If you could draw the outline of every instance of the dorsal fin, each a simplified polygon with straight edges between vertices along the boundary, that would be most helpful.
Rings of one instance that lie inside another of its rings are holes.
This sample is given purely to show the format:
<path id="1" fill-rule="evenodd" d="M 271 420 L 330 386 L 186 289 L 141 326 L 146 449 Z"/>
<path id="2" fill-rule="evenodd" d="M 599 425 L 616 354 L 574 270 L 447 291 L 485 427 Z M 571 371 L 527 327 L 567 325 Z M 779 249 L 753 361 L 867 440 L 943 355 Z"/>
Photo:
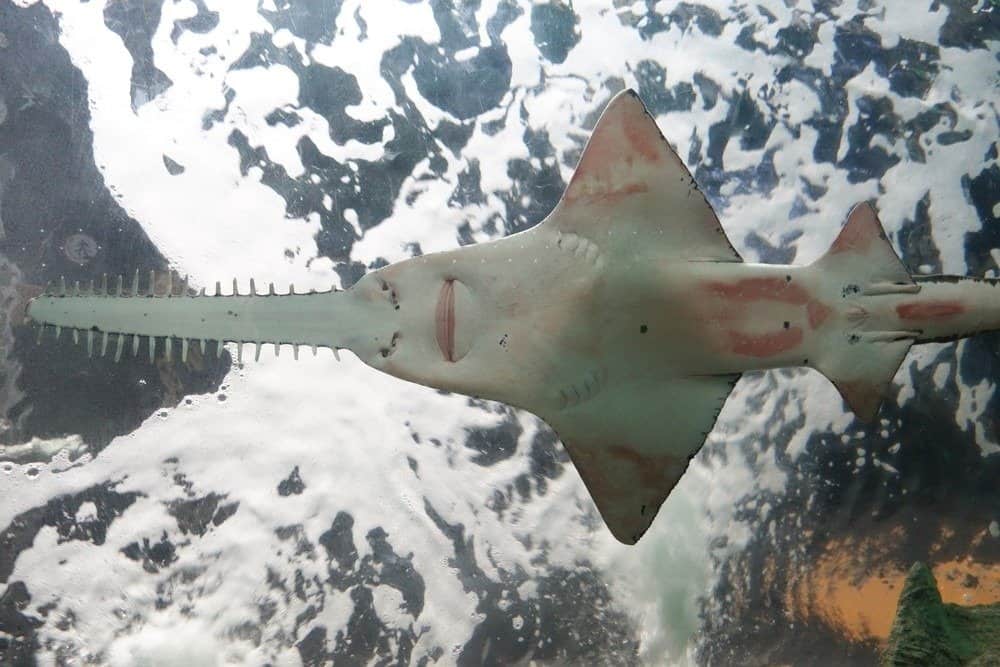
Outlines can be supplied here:
<path id="1" fill-rule="evenodd" d="M 816 262 L 826 271 L 838 273 L 863 288 L 870 285 L 881 284 L 914 285 L 912 278 L 890 243 L 874 208 L 866 201 L 854 206 L 848 216 L 847 222 L 825 255 Z"/>
<path id="2" fill-rule="evenodd" d="M 557 208 L 544 224 L 564 233 L 575 233 L 604 247 L 611 246 L 629 254 L 647 252 L 684 259 L 735 262 L 742 261 L 726 236 L 714 212 L 681 160 L 665 139 L 635 91 L 626 90 L 613 97 L 593 131 L 574 174 Z"/>

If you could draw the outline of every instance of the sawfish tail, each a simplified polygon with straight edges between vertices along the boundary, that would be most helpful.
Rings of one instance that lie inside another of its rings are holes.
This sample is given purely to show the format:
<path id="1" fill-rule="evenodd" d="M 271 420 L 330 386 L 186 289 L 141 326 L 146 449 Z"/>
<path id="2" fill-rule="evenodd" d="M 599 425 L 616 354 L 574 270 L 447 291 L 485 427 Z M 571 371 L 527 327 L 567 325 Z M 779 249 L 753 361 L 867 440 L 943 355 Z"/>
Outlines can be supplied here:
<path id="1" fill-rule="evenodd" d="M 949 275 L 932 275 L 928 276 L 914 276 L 915 283 L 921 288 L 920 298 L 904 301 L 896 305 L 896 313 L 901 322 L 917 326 L 919 333 L 915 343 L 938 342 L 947 342 L 984 332 L 1000 330 L 1000 279 Z"/>
<path id="2" fill-rule="evenodd" d="M 258 293 L 254 280 L 250 280 L 249 293 L 241 294 L 235 278 L 231 294 L 224 294 L 218 282 L 213 295 L 191 289 L 186 278 L 177 285 L 172 272 L 158 282 L 155 272 L 150 272 L 145 291 L 140 284 L 140 275 L 138 271 L 128 285 L 120 275 L 110 287 L 106 275 L 96 287 L 93 281 L 85 287 L 75 282 L 71 287 L 62 279 L 28 304 L 27 317 L 39 325 L 38 341 L 50 330 L 58 338 L 64 329 L 70 330 L 75 343 L 85 342 L 88 354 L 113 355 L 117 362 L 129 348 L 134 356 L 144 348 L 152 362 L 159 349 L 167 360 L 171 359 L 179 340 L 181 360 L 186 361 L 190 346 L 196 343 L 204 354 L 209 343 L 214 343 L 218 355 L 222 354 L 224 342 L 238 343 L 238 358 L 242 360 L 243 343 L 256 344 L 255 358 L 259 358 L 262 344 L 273 344 L 276 356 L 282 344 L 291 344 L 297 359 L 300 345 L 310 347 L 315 354 L 318 347 L 330 347 L 339 360 L 338 348 L 350 347 L 353 333 L 362 325 L 363 315 L 344 291 L 296 293 L 293 285 L 283 294 L 278 294 L 272 282 L 265 293 Z"/>
<path id="3" fill-rule="evenodd" d="M 817 282 L 827 286 L 829 303 L 834 304 L 837 326 L 828 334 L 810 364 L 833 382 L 856 415 L 865 422 L 873 420 L 895 374 L 913 344 L 955 340 L 987 331 L 1000 330 L 1000 279 L 957 276 L 912 276 L 894 250 L 874 209 L 866 202 L 853 208 L 846 224 L 826 254 L 811 266 Z"/>

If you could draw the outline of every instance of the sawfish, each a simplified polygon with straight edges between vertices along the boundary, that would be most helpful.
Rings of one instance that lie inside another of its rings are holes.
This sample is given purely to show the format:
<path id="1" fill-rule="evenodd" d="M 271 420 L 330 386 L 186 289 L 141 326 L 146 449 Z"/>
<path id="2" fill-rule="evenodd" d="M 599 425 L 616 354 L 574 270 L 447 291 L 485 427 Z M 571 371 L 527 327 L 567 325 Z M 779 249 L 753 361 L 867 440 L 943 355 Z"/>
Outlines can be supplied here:
<path id="1" fill-rule="evenodd" d="M 369 272 L 345 291 L 276 294 L 273 285 L 260 294 L 251 279 L 249 294 L 222 294 L 217 282 L 214 297 L 169 280 L 165 293 L 156 293 L 154 275 L 143 292 L 138 279 L 82 288 L 62 281 L 28 304 L 28 315 L 45 329 L 68 330 L 93 353 L 122 355 L 129 338 L 135 354 L 145 337 L 151 359 L 160 340 L 165 357 L 213 342 L 220 355 L 226 342 L 255 344 L 257 357 L 263 344 L 302 346 L 347 349 L 372 368 L 420 385 L 506 403 L 537 415 L 557 432 L 612 535 L 629 545 L 640 539 L 702 445 L 742 372 L 800 366 L 814 368 L 830 379 L 859 418 L 871 421 L 911 345 L 959 338 L 1000 328 L 1000 280 L 953 276 L 911 276 L 895 252 L 871 204 L 856 204 L 829 250 L 810 265 L 776 265 L 743 262 L 708 202 L 634 90 L 615 95 L 596 124 L 567 188 L 552 213 L 534 227 L 497 240 L 410 258 Z"/>

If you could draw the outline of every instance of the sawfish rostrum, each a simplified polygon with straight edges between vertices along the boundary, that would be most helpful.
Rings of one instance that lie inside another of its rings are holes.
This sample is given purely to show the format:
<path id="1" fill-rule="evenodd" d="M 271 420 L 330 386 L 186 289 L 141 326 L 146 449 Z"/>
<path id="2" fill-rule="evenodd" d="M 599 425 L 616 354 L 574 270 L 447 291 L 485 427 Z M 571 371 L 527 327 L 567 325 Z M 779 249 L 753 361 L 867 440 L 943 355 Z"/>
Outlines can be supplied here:
<path id="1" fill-rule="evenodd" d="M 348 349 L 373 368 L 427 386 L 505 402 L 538 415 L 557 431 L 611 532 L 625 544 L 637 542 L 709 433 L 732 387 L 743 371 L 795 366 L 812 366 L 831 379 L 859 418 L 872 420 L 891 380 L 911 344 L 960 337 L 1000 327 L 1000 287 L 995 280 L 952 277 L 911 277 L 891 247 L 870 204 L 857 205 L 828 253 L 810 266 L 745 264 L 727 238 L 713 210 L 634 92 L 626 91 L 613 98 L 595 128 L 570 183 L 554 211 L 536 227 L 499 240 L 409 259 L 371 272 L 346 291 L 300 294 L 257 293 L 209 296 L 169 285 L 164 295 L 142 294 L 138 280 L 86 288 L 59 286 L 30 303 L 27 314 L 38 323 L 85 337 L 88 350 L 121 355 L 129 342 L 134 353 L 145 337 L 151 354 L 162 337 L 167 356 L 210 341 L 262 344 L 287 344 Z"/>

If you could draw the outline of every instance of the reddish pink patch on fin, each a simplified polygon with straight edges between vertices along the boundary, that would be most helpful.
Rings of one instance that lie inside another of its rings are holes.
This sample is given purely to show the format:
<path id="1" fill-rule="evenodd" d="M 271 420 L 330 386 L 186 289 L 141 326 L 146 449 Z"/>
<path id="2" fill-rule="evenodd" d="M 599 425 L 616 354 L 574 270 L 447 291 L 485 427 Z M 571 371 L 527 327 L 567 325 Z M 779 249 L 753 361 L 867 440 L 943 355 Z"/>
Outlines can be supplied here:
<path id="1" fill-rule="evenodd" d="M 852 209 L 846 224 L 830 248 L 829 253 L 834 254 L 846 252 L 866 252 L 874 240 L 883 238 L 883 230 L 873 208 L 867 204 L 859 204 Z"/>
<path id="2" fill-rule="evenodd" d="M 579 200 L 591 202 L 614 202 L 628 195 L 648 191 L 649 184 L 630 180 L 637 178 L 642 179 L 647 170 L 638 168 L 640 164 L 654 164 L 662 162 L 669 150 L 653 119 L 647 114 L 640 100 L 633 95 L 625 94 L 615 99 L 601 117 L 590 138 L 565 194 L 565 202 L 572 203 Z"/>
<path id="3" fill-rule="evenodd" d="M 631 195 L 648 192 L 649 186 L 645 183 L 637 183 L 628 184 L 620 188 L 612 190 L 605 190 L 599 189 L 593 192 L 587 193 L 580 193 L 568 190 L 565 198 L 568 203 L 575 203 L 581 200 L 591 203 L 599 202 L 604 203 L 616 203 Z"/>
<path id="4" fill-rule="evenodd" d="M 811 300 L 807 305 L 807 313 L 809 325 L 812 329 L 816 329 L 826 321 L 832 312 L 832 309 L 816 300 Z"/>
<path id="5" fill-rule="evenodd" d="M 676 477 L 677 458 L 666 455 L 658 455 L 643 454 L 625 446 L 617 445 L 608 446 L 609 454 L 616 459 L 632 464 L 636 476 L 640 484 L 650 492 L 661 492 L 672 487 Z"/>
<path id="6" fill-rule="evenodd" d="M 954 317 L 965 312 L 965 307 L 961 302 L 953 301 L 917 301 L 899 304 L 896 309 L 898 317 L 905 320 L 939 320 Z"/>
<path id="7" fill-rule="evenodd" d="M 779 331 L 760 334 L 752 334 L 736 331 L 729 331 L 730 346 L 732 353 L 759 358 L 771 357 L 794 348 L 801 344 L 804 337 L 802 327 L 791 327 Z"/>
<path id="8" fill-rule="evenodd" d="M 623 130 L 632 149 L 649 163 L 659 163 L 663 156 L 660 144 L 664 141 L 661 136 L 659 131 L 651 117 L 642 108 L 637 99 L 630 107 L 627 114 L 623 118 Z"/>
<path id="9" fill-rule="evenodd" d="M 687 463 L 683 458 L 639 452 L 627 444 L 605 445 L 598 441 L 585 443 L 564 440 L 564 444 L 606 523 L 617 539 L 628 544 L 634 544 L 648 527 L 663 501 L 684 473 Z"/>
<path id="10" fill-rule="evenodd" d="M 882 400 L 882 392 L 880 387 L 870 382 L 860 381 L 841 381 L 834 382 L 836 387 L 853 412 L 863 421 L 871 421 L 876 415 Z"/>
<path id="11" fill-rule="evenodd" d="M 716 281 L 705 283 L 705 287 L 716 296 L 729 300 L 741 302 L 766 301 L 774 301 L 798 305 L 804 305 L 811 299 L 806 289 L 780 278 L 750 278 L 730 283 Z"/>

